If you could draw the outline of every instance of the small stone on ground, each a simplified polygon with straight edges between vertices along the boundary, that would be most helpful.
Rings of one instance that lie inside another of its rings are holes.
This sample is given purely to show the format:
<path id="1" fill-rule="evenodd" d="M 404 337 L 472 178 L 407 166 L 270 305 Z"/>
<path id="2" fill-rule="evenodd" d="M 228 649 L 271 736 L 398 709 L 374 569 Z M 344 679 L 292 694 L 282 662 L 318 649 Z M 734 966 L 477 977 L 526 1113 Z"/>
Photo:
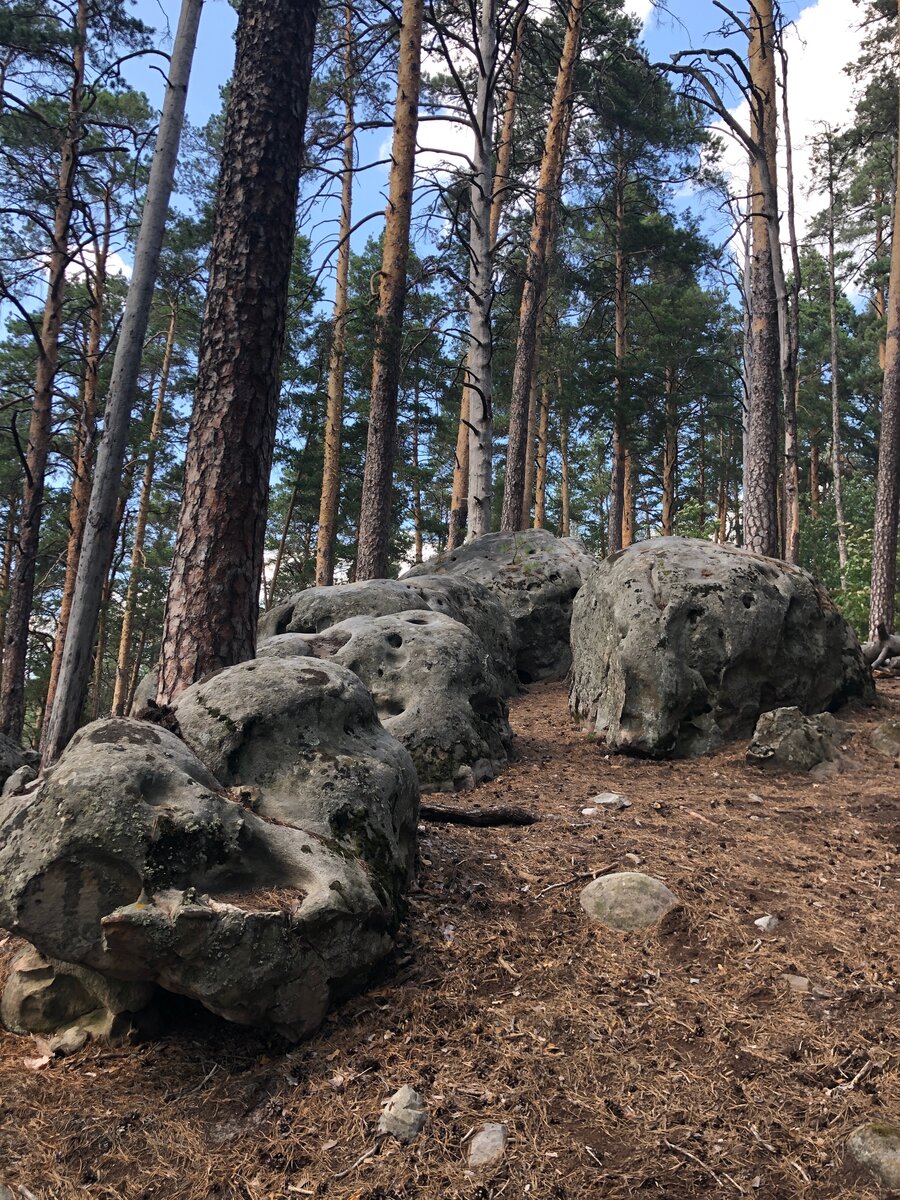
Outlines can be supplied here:
<path id="1" fill-rule="evenodd" d="M 580 899 L 582 907 L 591 918 L 610 928 L 625 932 L 650 927 L 678 905 L 677 897 L 659 880 L 639 872 L 618 872 L 594 880 L 583 889 Z"/>
<path id="2" fill-rule="evenodd" d="M 478 1169 L 492 1167 L 501 1161 L 505 1152 L 508 1141 L 508 1129 L 503 1123 L 489 1122 L 482 1126 L 475 1134 L 469 1142 L 467 1158 L 468 1166 L 472 1169 Z"/>
<path id="3" fill-rule="evenodd" d="M 423 1128 L 426 1117 L 425 1109 L 420 1095 L 408 1085 L 404 1085 L 388 1100 L 378 1123 L 378 1133 L 382 1135 L 392 1135 L 400 1141 L 408 1144 L 414 1140 Z"/>

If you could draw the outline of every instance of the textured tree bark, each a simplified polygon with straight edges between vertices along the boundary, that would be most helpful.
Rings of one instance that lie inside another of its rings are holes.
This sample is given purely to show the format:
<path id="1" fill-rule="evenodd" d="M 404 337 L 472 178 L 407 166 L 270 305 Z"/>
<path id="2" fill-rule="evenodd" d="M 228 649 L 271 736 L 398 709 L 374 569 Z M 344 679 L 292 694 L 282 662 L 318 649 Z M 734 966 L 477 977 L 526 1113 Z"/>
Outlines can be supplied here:
<path id="1" fill-rule="evenodd" d="M 564 38 L 541 162 L 529 248 L 526 264 L 510 404 L 510 424 L 501 526 L 505 530 L 516 530 L 521 527 L 529 393 L 534 365 L 536 331 L 545 288 L 553 219 L 558 202 L 566 146 L 574 71 L 578 56 L 584 0 L 570 0 Z"/>
<path id="2" fill-rule="evenodd" d="M 352 87 L 353 71 L 353 9 L 349 2 L 345 7 L 345 44 L 344 56 L 345 78 L 345 104 L 340 225 L 331 341 L 329 355 L 322 484 L 316 550 L 316 586 L 331 586 L 334 581 L 334 555 L 339 497 L 339 475 L 344 395 L 346 331 L 349 302 L 350 233 L 352 226 L 352 195 L 355 149 L 355 107 Z"/>
<path id="3" fill-rule="evenodd" d="M 630 448 L 626 445 L 624 455 L 623 506 L 622 533 L 622 545 L 623 549 L 633 544 L 635 539 L 636 511 L 634 477 L 634 460 Z"/>
<path id="4" fill-rule="evenodd" d="M 894 627 L 898 517 L 898 487 L 900 483 L 900 171 L 898 171 L 894 207 L 890 275 L 886 310 L 887 326 L 875 511 L 870 612 L 870 640 L 876 640 L 879 624 L 890 634 Z"/>
<path id="5" fill-rule="evenodd" d="M 673 372 L 670 366 L 665 370 L 664 393 L 664 410 L 665 424 L 662 471 L 662 526 L 661 531 L 663 536 L 672 536 L 674 532 L 678 455 L 678 433 L 677 410 L 673 394 Z"/>
<path id="6" fill-rule="evenodd" d="M 537 438 L 535 485 L 535 503 L 533 527 L 537 529 L 544 529 L 546 521 L 546 502 L 549 420 L 550 390 L 545 378 L 539 388 L 539 410 Z"/>
<path id="7" fill-rule="evenodd" d="M 239 13 L 236 62 L 228 103 L 206 307 L 201 331 L 197 383 L 185 464 L 185 483 L 167 601 L 160 666 L 159 704 L 169 704 L 186 687 L 209 672 L 253 657 L 290 269 L 317 8 L 316 0 L 244 0 Z"/>
<path id="8" fill-rule="evenodd" d="M 393 132 L 392 155 L 373 359 L 370 410 L 356 561 L 356 577 L 359 581 L 386 576 L 388 566 L 388 550 L 395 448 L 403 314 L 405 308 L 421 67 L 421 53 L 424 0 L 404 0 L 401 19 L 398 79 Z"/>
<path id="9" fill-rule="evenodd" d="M 468 507 L 469 465 L 469 395 L 467 387 L 463 384 L 460 403 L 460 412 L 454 460 L 454 467 L 448 529 L 447 550 L 451 551 L 463 544 L 466 535 Z M 468 355 L 463 370 L 468 373 Z"/>
<path id="10" fill-rule="evenodd" d="M 725 544 L 727 537 L 727 503 L 728 499 L 727 478 L 727 467 L 728 459 L 725 453 L 724 434 L 720 429 L 719 440 L 720 472 L 717 499 L 717 517 L 716 540 L 718 544 Z"/>
<path id="11" fill-rule="evenodd" d="M 420 479 L 419 475 L 420 459 L 420 387 L 417 379 L 414 388 L 414 397 L 412 437 L 414 546 L 415 563 L 420 564 L 423 560 L 423 518 Z"/>
<path id="12" fill-rule="evenodd" d="M 58 365 L 66 271 L 69 264 L 68 237 L 74 205 L 73 187 L 77 169 L 81 133 L 87 23 L 87 0 L 78 0 L 73 51 L 73 70 L 65 137 L 62 148 L 46 294 L 38 353 L 33 404 L 29 428 L 18 539 L 4 634 L 4 669 L 0 687 L 0 731 L 16 740 L 21 737 L 25 714 L 24 693 L 30 618 L 33 598 L 46 470 L 51 440 L 53 387 Z"/>
<path id="13" fill-rule="evenodd" d="M 751 157 L 752 252 L 751 257 L 751 308 L 747 474 L 745 490 L 745 539 L 747 547 L 756 553 L 776 557 L 779 553 L 778 484 L 778 404 L 781 381 L 777 301 L 773 272 L 768 186 L 774 183 L 774 158 L 776 142 L 776 107 L 773 10 L 771 0 L 756 0 L 750 15 L 749 67 L 755 93 L 751 105 L 751 136 L 762 152 Z"/>
<path id="14" fill-rule="evenodd" d="M 467 531 L 470 539 L 490 531 L 492 522 L 493 398 L 493 377 L 491 311 L 493 296 L 493 245 L 491 234 L 494 182 L 493 137 L 495 76 L 498 52 L 496 0 L 481 0 L 475 113 L 476 121 L 472 179 L 470 189 L 468 304 L 469 308 L 469 339 L 465 385 L 468 413 L 468 464 Z"/>
<path id="15" fill-rule="evenodd" d="M 792 275 L 789 295 L 779 252 L 773 260 L 776 291 L 779 295 L 781 356 L 784 423 L 784 556 L 787 561 L 797 564 L 800 560 L 800 494 L 797 409 L 798 403 L 798 364 L 800 328 L 799 303 L 801 280 L 801 267 L 796 229 L 793 155 L 788 97 L 788 58 L 783 39 L 779 37 L 779 49 L 782 68 L 781 86 L 788 230 Z M 775 181 L 774 146 L 770 170 L 771 180 Z M 777 238 L 777 232 L 773 232 L 770 221 L 770 238 Z M 774 222 L 777 229 L 777 211 Z"/>
<path id="16" fill-rule="evenodd" d="M 536 330 L 534 362 L 529 392 L 528 421 L 523 489 L 522 530 L 531 526 L 533 503 L 535 492 L 536 447 L 537 441 L 540 403 L 539 398 L 541 386 L 541 347 L 544 315 L 542 310 Z"/>
<path id="17" fill-rule="evenodd" d="M 116 674 L 112 703 L 112 715 L 122 716 L 126 711 L 129 700 L 129 667 L 133 626 L 140 578 L 145 564 L 144 547 L 149 510 L 155 471 L 156 454 L 162 427 L 165 399 L 171 366 L 177 322 L 177 305 L 172 303 L 157 395 L 151 425 L 147 454 L 142 481 L 131 556 L 129 578 L 124 605 L 117 656 Z"/>
<path id="18" fill-rule="evenodd" d="M 848 559 L 847 535 L 843 501 L 841 448 L 840 373 L 838 342 L 836 273 L 835 267 L 834 180 L 831 137 L 827 144 L 828 162 L 828 206 L 826 211 L 827 231 L 829 295 L 831 395 L 832 423 L 832 470 L 838 544 L 840 577 L 842 590 L 846 590 Z"/>
<path id="19" fill-rule="evenodd" d="M 614 418 L 611 458 L 611 475 L 608 502 L 607 543 L 606 552 L 611 555 L 620 551 L 623 547 L 623 523 L 625 499 L 625 431 L 620 417 L 616 414 Z"/>
<path id="20" fill-rule="evenodd" d="M 819 498 L 820 478 L 820 453 L 818 441 L 818 431 L 813 431 L 810 435 L 809 486 L 810 510 L 811 519 L 818 520 L 820 516 Z"/>
<path id="21" fill-rule="evenodd" d="M 881 217 L 880 210 L 884 203 L 884 193 L 880 188 L 876 188 L 874 197 L 876 210 L 874 252 L 876 260 L 882 255 L 884 244 L 884 229 Z M 878 319 L 884 319 L 886 300 L 884 285 L 879 282 L 874 289 L 872 299 L 873 307 Z M 883 338 L 879 340 L 879 363 L 882 373 L 885 367 L 885 342 Z"/>
<path id="22" fill-rule="evenodd" d="M 82 394 L 81 411 L 77 422 L 73 455 L 74 474 L 68 517 L 70 530 L 67 545 L 65 575 L 44 710 L 45 723 L 52 712 L 75 587 L 77 569 L 82 546 L 93 479 L 94 453 L 97 422 L 98 389 L 107 267 L 111 233 L 110 196 L 107 197 L 103 235 L 97 251 L 93 277 L 88 339 Z"/>

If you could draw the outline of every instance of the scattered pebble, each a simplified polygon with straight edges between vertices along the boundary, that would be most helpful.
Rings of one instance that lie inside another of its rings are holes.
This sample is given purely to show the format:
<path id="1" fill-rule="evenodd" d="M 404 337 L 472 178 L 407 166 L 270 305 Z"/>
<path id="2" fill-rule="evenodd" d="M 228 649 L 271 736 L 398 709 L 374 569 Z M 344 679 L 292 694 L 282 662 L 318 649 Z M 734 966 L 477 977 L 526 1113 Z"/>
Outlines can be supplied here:
<path id="1" fill-rule="evenodd" d="M 421 1095 L 405 1084 L 387 1101 L 378 1124 L 378 1133 L 382 1135 L 392 1135 L 402 1142 L 411 1143 L 421 1131 L 427 1118 Z"/>
<path id="2" fill-rule="evenodd" d="M 850 1153 L 859 1165 L 870 1171 L 874 1175 L 890 1190 L 900 1189 L 900 1126 L 880 1123 L 870 1123 L 858 1127 L 850 1134 L 847 1145 Z"/>
<path id="3" fill-rule="evenodd" d="M 781 976 L 788 984 L 789 988 L 792 992 L 800 994 L 809 993 L 810 989 L 810 980 L 805 976 L 794 974 L 786 973 Z"/>
<path id="4" fill-rule="evenodd" d="M 470 1169 L 481 1169 L 493 1167 L 499 1163 L 504 1155 L 508 1141 L 508 1131 L 505 1124 L 490 1122 L 483 1125 L 474 1135 L 468 1145 L 467 1161 Z"/>
<path id="5" fill-rule="evenodd" d="M 586 816 L 592 816 L 597 815 L 598 809 L 593 807 L 586 807 L 581 809 L 581 815 Z"/>
<path id="6" fill-rule="evenodd" d="M 620 810 L 626 809 L 632 806 L 632 802 L 623 795 L 618 793 L 608 792 L 604 792 L 593 796 L 589 800 L 589 805 Z"/>
<path id="7" fill-rule="evenodd" d="M 771 914 L 767 914 L 754 920 L 754 925 L 764 932 L 772 932 L 778 926 L 779 922 L 778 918 Z"/>
<path id="8" fill-rule="evenodd" d="M 641 865 L 644 861 L 641 856 L 633 852 L 628 852 L 623 855 L 623 858 L 634 865 Z"/>

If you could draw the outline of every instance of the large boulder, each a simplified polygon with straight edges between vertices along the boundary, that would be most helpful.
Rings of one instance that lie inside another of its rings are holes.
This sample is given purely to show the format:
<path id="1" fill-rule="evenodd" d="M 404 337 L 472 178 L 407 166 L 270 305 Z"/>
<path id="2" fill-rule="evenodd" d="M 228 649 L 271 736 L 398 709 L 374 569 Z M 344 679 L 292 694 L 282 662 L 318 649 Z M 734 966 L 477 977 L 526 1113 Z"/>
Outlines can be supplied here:
<path id="1" fill-rule="evenodd" d="M 454 790 L 492 779 L 508 762 L 512 741 L 503 687 L 481 640 L 466 626 L 438 612 L 418 609 L 380 617 L 358 616 L 339 622 L 319 634 L 287 633 L 270 638 L 259 647 L 259 656 L 299 654 L 333 659 L 355 673 L 372 693 L 381 722 L 411 753 L 423 791 Z"/>
<path id="2" fill-rule="evenodd" d="M 812 577 L 800 568 L 732 547 L 684 538 L 659 538 L 637 544 L 601 563 L 576 599 L 572 625 L 573 663 L 569 704 L 573 714 L 590 721 L 611 748 L 651 755 L 689 756 L 705 753 L 726 739 L 750 735 L 761 712 L 793 705 L 810 715 L 834 709 L 852 698 L 873 699 L 871 675 L 854 632 Z"/>
<path id="3" fill-rule="evenodd" d="M 394 580 L 385 579 L 307 589 L 295 594 L 260 617 L 258 625 L 258 642 L 261 647 L 271 638 L 287 634 L 318 634 L 348 618 L 362 616 L 379 617 L 417 610 L 437 612 L 460 622 L 474 632 L 483 642 L 506 695 L 518 691 L 516 668 L 516 632 L 509 614 L 489 589 L 468 579 L 426 573 L 414 579 Z"/>
<path id="4" fill-rule="evenodd" d="M 48 957 L 85 965 L 113 979 L 151 982 L 194 998 L 222 1017 L 300 1037 L 315 1029 L 331 1004 L 364 985 L 371 968 L 391 950 L 414 860 L 418 789 L 410 755 L 379 724 L 372 699 L 358 678 L 337 664 L 296 658 L 253 661 L 229 668 L 183 692 L 175 709 L 186 743 L 164 728 L 124 718 L 88 724 L 75 738 L 35 793 L 10 799 L 0 821 L 0 924 L 24 936 Z"/>
<path id="5" fill-rule="evenodd" d="M 573 600 L 596 562 L 576 539 L 556 537 L 545 530 L 528 530 L 515 533 L 495 533 L 484 535 L 449 553 L 408 570 L 401 581 L 416 580 L 423 574 L 461 577 L 483 585 L 499 599 L 513 619 L 518 639 L 517 668 L 523 682 L 563 678 L 570 666 L 569 633 Z"/>

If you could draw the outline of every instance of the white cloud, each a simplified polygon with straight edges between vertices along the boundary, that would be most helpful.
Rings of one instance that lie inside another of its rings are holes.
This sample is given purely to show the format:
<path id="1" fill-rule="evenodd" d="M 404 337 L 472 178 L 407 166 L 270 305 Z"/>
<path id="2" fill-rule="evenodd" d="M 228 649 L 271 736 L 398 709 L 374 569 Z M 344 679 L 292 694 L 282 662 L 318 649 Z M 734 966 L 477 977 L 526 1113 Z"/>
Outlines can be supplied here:
<path id="1" fill-rule="evenodd" d="M 786 31 L 785 44 L 788 60 L 788 95 L 798 234 L 802 239 L 812 217 L 822 209 L 825 200 L 814 181 L 811 163 L 812 143 L 825 126 L 842 127 L 851 119 L 854 107 L 853 84 L 844 68 L 859 56 L 861 36 L 859 28 L 860 10 L 853 0 L 817 0 L 802 11 L 793 26 Z M 745 151 L 726 133 L 722 133 L 726 146 L 722 166 L 730 177 L 735 195 L 746 194 L 748 169 Z M 784 131 L 779 127 L 779 183 L 783 212 L 786 205 Z M 747 104 L 743 103 L 731 110 L 733 116 L 746 128 L 750 116 Z"/>
<path id="2" fill-rule="evenodd" d="M 653 5 L 653 0 L 625 0 L 624 7 L 626 12 L 640 22 L 641 26 L 645 24 L 652 11 Z"/>

